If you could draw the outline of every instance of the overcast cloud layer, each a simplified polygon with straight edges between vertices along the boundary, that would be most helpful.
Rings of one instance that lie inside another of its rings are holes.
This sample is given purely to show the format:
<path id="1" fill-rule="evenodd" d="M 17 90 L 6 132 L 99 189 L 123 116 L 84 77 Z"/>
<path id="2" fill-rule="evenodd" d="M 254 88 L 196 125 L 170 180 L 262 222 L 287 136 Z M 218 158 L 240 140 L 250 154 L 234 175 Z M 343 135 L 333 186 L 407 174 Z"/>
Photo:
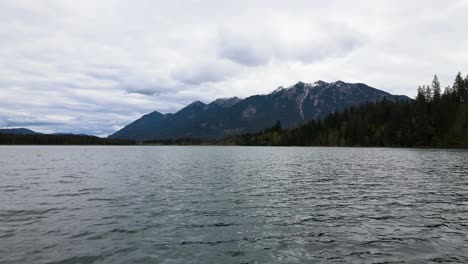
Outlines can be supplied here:
<path id="1" fill-rule="evenodd" d="M 288 86 L 298 81 L 313 82 L 317 80 L 332 81 L 363 82 L 391 93 L 414 96 L 417 85 L 430 82 L 434 73 L 438 74 L 444 85 L 451 84 L 458 70 L 466 73 L 468 68 L 468 1 L 461 0 L 433 1 L 422 0 L 354 1 L 219 1 L 98 0 L 66 0 L 46 1 L 0 0 L 0 127 L 26 127 L 42 132 L 66 132 L 108 135 L 144 114 L 156 110 L 164 113 L 176 111 L 193 100 L 209 102 L 217 98 L 267 93 L 279 86 Z"/>

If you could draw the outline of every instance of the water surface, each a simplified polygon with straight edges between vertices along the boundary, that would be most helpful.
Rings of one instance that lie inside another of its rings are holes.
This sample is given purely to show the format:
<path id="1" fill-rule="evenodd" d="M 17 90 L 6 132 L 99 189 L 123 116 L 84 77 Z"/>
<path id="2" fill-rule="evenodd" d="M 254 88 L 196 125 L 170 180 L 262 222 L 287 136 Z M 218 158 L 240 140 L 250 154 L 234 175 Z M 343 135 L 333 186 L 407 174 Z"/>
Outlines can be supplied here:
<path id="1" fill-rule="evenodd" d="M 460 150 L 427 150 L 405 149 L 228 147 L 157 147 L 19 146 L 10 147 L 0 146 L 0 263 L 329 263 L 383 263 L 402 262 L 413 263 L 468 262 L 468 152 Z"/>

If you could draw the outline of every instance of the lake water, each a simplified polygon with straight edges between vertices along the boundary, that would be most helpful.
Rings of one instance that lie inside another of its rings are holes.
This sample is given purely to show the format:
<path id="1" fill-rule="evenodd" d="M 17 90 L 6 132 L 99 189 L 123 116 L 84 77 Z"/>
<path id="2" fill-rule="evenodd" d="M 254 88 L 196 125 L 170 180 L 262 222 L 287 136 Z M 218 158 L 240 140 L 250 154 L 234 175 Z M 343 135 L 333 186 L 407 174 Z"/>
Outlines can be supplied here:
<path id="1" fill-rule="evenodd" d="M 171 147 L 17 146 L 12 147 L 0 146 L 0 263 L 329 263 L 379 263 L 404 262 L 413 263 L 468 262 L 468 151 L 458 150 L 384 149 L 360 148 L 284 148 L 262 147 Z"/>

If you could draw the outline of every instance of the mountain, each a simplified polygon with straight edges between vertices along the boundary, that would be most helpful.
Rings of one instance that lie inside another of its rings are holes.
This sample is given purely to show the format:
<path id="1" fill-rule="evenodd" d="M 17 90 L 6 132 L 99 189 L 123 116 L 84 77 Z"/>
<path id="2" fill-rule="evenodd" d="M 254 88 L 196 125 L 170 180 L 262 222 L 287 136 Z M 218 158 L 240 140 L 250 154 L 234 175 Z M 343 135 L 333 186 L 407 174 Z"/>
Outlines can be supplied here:
<path id="1" fill-rule="evenodd" d="M 25 135 L 37 135 L 39 134 L 46 135 L 46 134 L 39 133 L 29 129 L 23 128 L 11 128 L 7 129 L 0 129 L 0 133 L 6 134 Z M 65 136 L 69 136 L 67 135 L 74 136 L 89 136 L 85 134 L 61 133 L 53 133 L 52 134 L 48 134 L 48 135 Z"/>
<path id="2" fill-rule="evenodd" d="M 0 133 L 7 134 L 25 135 L 27 135 L 40 134 L 36 132 L 25 128 L 12 128 L 10 129 L 0 129 Z"/>
<path id="3" fill-rule="evenodd" d="M 220 138 L 240 133 L 253 132 L 270 127 L 278 120 L 282 123 L 283 127 L 288 128 L 318 118 L 323 118 L 330 113 L 342 111 L 347 108 L 369 102 L 377 102 L 385 98 L 390 101 L 405 100 L 412 100 L 405 96 L 393 95 L 361 83 L 347 83 L 340 81 L 329 83 L 322 81 L 318 81 L 314 83 L 306 83 L 300 82 L 287 88 L 280 87 L 269 94 L 251 96 L 242 100 L 237 97 L 218 99 L 208 104 L 198 101 L 192 103 L 174 114 L 162 114 L 158 112 L 153 112 L 142 117 L 113 134 L 108 138 L 129 139 L 140 141 L 156 139 L 181 138 L 185 137 L 211 139 Z"/>

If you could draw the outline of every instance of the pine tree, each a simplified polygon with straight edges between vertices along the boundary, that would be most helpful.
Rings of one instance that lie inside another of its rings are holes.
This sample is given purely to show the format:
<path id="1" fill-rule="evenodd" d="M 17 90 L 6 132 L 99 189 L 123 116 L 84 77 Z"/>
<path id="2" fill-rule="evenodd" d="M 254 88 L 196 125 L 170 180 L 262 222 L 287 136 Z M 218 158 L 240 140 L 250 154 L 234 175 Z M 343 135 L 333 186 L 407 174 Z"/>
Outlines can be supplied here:
<path id="1" fill-rule="evenodd" d="M 277 121 L 273 129 L 275 130 L 273 131 L 281 131 L 282 129 L 281 123 L 278 119 Z"/>
<path id="2" fill-rule="evenodd" d="M 420 86 L 419 86 L 417 90 L 416 102 L 417 101 L 422 103 L 426 101 L 424 88 Z"/>
<path id="3" fill-rule="evenodd" d="M 439 80 L 437 75 L 434 75 L 434 78 L 432 82 L 432 88 L 431 86 L 433 93 L 433 98 L 435 102 L 439 102 L 441 98 L 441 88 Z"/>
<path id="4" fill-rule="evenodd" d="M 465 104 L 468 104 L 468 73 L 467 75 L 464 82 L 464 98 Z"/>
<path id="5" fill-rule="evenodd" d="M 460 72 L 459 72 L 456 77 L 455 80 L 453 87 L 453 89 L 456 95 L 456 100 L 457 102 L 461 102 L 463 99 L 464 94 L 465 82 Z"/>
<path id="6" fill-rule="evenodd" d="M 432 100 L 432 91 L 430 86 L 428 85 L 426 86 L 422 86 L 424 87 L 425 97 L 427 102 L 433 101 Z"/>
<path id="7" fill-rule="evenodd" d="M 451 95 L 452 91 L 451 92 L 451 87 L 449 86 L 447 86 L 444 90 L 443 96 L 448 97 Z"/>

